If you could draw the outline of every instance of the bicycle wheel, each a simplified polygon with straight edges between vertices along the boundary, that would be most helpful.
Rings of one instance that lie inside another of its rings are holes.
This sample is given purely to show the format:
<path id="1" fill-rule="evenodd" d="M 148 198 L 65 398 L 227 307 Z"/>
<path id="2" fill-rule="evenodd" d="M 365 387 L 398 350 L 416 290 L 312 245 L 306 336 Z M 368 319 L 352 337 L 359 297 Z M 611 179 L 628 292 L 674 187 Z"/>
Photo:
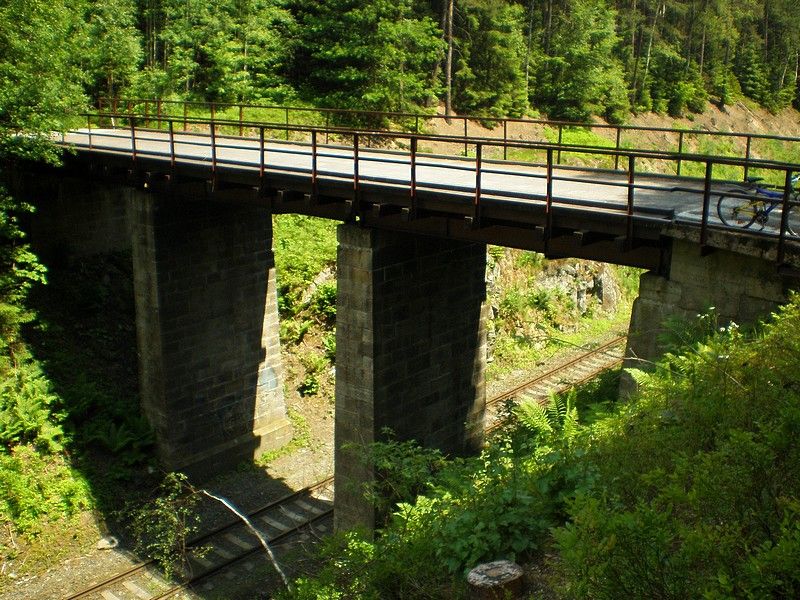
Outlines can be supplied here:
<path id="1" fill-rule="evenodd" d="M 755 220 L 757 215 L 756 208 L 752 199 L 743 198 L 739 196 L 752 195 L 752 190 L 745 188 L 732 188 L 723 192 L 718 201 L 717 212 L 719 217 L 723 224 L 730 227 L 736 227 L 747 228 L 751 226 Z M 736 194 L 737 196 L 732 196 L 728 194 Z"/>
<path id="2" fill-rule="evenodd" d="M 786 231 L 789 235 L 796 236 L 800 235 L 798 232 L 800 232 L 800 212 L 797 206 L 790 206 L 788 210 L 787 227 Z M 798 200 L 797 196 L 795 196 L 794 200 Z"/>

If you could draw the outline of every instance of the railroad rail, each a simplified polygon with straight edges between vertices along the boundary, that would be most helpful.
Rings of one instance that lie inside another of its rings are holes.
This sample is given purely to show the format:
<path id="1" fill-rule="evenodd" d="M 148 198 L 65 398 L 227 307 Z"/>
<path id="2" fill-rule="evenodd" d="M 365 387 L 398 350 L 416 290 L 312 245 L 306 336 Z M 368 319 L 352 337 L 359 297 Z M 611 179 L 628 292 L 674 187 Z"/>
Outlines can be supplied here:
<path id="1" fill-rule="evenodd" d="M 522 400 L 531 399 L 540 403 L 546 402 L 550 394 L 560 394 L 585 383 L 607 370 L 622 364 L 626 338 L 622 335 L 583 353 L 556 367 L 534 377 L 507 391 L 487 401 L 487 431 L 493 431 L 501 425 L 499 412 L 503 402 L 518 398 Z"/>
<path id="2" fill-rule="evenodd" d="M 216 575 L 233 568 L 263 549 L 241 522 L 237 520 L 221 526 L 193 540 L 190 545 L 195 548 L 210 547 L 208 554 L 189 553 L 187 572 L 192 573 L 182 582 L 168 581 L 159 575 L 153 560 L 143 562 L 66 598 L 65 600 L 158 600 L 172 597 Z M 327 533 L 329 526 L 326 522 L 332 515 L 332 494 L 329 489 L 334 477 L 329 477 L 310 486 L 260 507 L 250 513 L 249 519 L 258 524 L 271 544 L 283 542 L 309 528 L 320 534 Z"/>
<path id="3" fill-rule="evenodd" d="M 70 596 L 64 600 L 158 600 L 172 597 L 202 582 L 236 567 L 252 555 L 264 551 L 240 521 L 233 521 L 215 529 L 192 541 L 192 547 L 211 546 L 210 552 L 204 556 L 190 555 L 189 562 L 192 575 L 187 580 L 177 583 L 164 580 L 156 571 L 155 562 L 151 560 L 137 564 L 129 569 Z M 560 393 L 589 380 L 621 363 L 626 337 L 617 337 L 526 381 L 487 401 L 487 410 L 496 421 L 488 425 L 487 432 L 498 428 L 497 411 L 502 403 L 517 398 L 532 398 L 540 402 L 545 401 L 550 393 Z M 324 534 L 327 529 L 326 520 L 332 515 L 330 487 L 334 477 L 328 477 L 308 487 L 258 508 L 250 513 L 249 518 L 265 528 L 270 543 L 280 543 L 310 527 L 317 533 Z M 322 491 L 323 498 L 318 497 Z"/>

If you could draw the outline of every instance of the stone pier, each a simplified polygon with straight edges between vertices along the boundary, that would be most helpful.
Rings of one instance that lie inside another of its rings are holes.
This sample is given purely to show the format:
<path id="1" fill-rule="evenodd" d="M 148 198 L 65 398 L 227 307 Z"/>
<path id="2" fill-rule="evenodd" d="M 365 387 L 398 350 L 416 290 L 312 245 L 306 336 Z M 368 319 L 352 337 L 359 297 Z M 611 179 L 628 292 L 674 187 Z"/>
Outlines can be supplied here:
<path id="1" fill-rule="evenodd" d="M 373 479 L 372 469 L 362 461 L 364 449 L 372 442 L 382 439 L 384 428 L 391 428 L 398 440 L 416 439 L 422 446 L 438 448 L 451 455 L 478 451 L 482 442 L 485 399 L 484 374 L 486 358 L 486 245 L 339 225 L 335 434 L 335 527 L 340 530 L 355 526 L 374 527 L 375 513 L 363 496 L 363 484 Z"/>
<path id="2" fill-rule="evenodd" d="M 156 434 L 159 457 L 164 467 L 204 478 L 287 442 L 291 433 L 285 410 L 281 374 L 271 217 L 265 208 L 219 203 L 205 198 L 200 201 L 129 190 L 128 210 L 133 236 L 134 285 L 136 301 L 141 396 L 143 409 Z"/>

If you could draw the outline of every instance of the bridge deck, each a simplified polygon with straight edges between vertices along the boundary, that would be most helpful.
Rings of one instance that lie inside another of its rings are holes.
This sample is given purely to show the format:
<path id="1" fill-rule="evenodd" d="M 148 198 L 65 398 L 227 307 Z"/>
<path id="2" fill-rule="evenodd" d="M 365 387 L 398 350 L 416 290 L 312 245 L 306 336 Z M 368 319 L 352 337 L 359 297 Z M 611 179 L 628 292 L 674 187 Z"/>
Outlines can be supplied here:
<path id="1" fill-rule="evenodd" d="M 635 183 L 630 183 L 626 172 L 557 166 L 552 167 L 550 226 L 613 237 L 626 234 L 656 245 L 669 227 L 696 228 L 703 218 L 704 180 L 635 173 Z M 168 132 L 156 130 L 136 130 L 135 135 L 136 162 L 142 170 L 170 170 L 173 153 L 176 167 L 208 173 L 213 164 L 217 177 L 253 186 L 260 182 L 261 147 L 258 139 L 216 136 L 214 143 L 209 135 L 175 132 L 172 144 Z M 356 162 L 352 147 L 320 144 L 316 150 L 316 192 L 333 196 L 352 195 L 357 167 L 359 193 L 374 205 L 408 206 L 412 179 L 411 159 L 408 151 L 360 148 Z M 530 228 L 542 223 L 545 216 L 548 180 L 545 167 L 512 162 L 484 160 L 480 166 L 480 211 L 504 231 L 508 245 L 540 250 L 546 247 L 554 255 L 582 255 L 533 238 L 508 234 L 515 224 Z M 428 210 L 458 215 L 461 219 L 473 213 L 477 186 L 476 159 L 418 153 L 415 162 L 416 190 L 420 204 Z M 314 168 L 311 144 L 268 140 L 264 147 L 264 175 L 274 187 L 309 192 Z M 132 161 L 134 148 L 130 129 L 85 129 L 68 132 L 62 142 L 94 160 Z M 741 235 L 742 230 L 725 228 L 716 215 L 717 197 L 732 185 L 730 181 L 713 183 L 707 222 L 710 228 Z M 774 240 L 778 236 L 780 210 L 774 210 L 766 227 L 747 233 Z M 296 202 L 291 206 L 272 206 L 278 212 L 303 212 L 340 219 L 342 212 L 298 207 Z M 636 252 L 618 262 L 654 268 L 659 259 L 645 250 L 646 258 L 636 258 Z M 459 236 L 502 244 L 494 236 L 465 232 Z M 603 261 L 604 252 L 595 257 Z"/>

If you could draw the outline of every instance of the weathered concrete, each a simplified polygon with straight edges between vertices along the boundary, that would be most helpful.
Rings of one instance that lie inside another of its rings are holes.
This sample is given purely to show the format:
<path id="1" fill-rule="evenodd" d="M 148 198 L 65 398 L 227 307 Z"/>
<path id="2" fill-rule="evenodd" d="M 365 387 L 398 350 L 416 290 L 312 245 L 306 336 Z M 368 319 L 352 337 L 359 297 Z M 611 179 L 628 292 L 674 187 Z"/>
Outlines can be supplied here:
<path id="1" fill-rule="evenodd" d="M 261 452 L 284 444 L 290 436 L 283 395 L 278 334 L 278 320 L 271 219 L 267 209 L 218 203 L 208 200 L 200 202 L 130 191 L 128 205 L 132 229 L 141 397 L 144 412 L 155 430 L 160 461 L 167 467 L 205 477 Z"/>
<path id="2" fill-rule="evenodd" d="M 486 354 L 486 247 L 482 244 L 458 242 L 343 225 L 339 226 L 335 441 L 335 517 L 338 530 L 358 525 L 372 528 L 376 514 L 363 497 L 362 484 L 373 479 L 372 469 L 361 460 L 365 446 L 382 438 L 382 429 L 391 428 L 399 440 L 415 439 L 422 445 L 457 454 L 476 451 L 482 443 L 485 400 L 484 374 Z"/>
<path id="3" fill-rule="evenodd" d="M 670 319 L 693 320 L 713 307 L 717 326 L 727 326 L 731 321 L 741 325 L 753 324 L 766 317 L 787 299 L 787 283 L 779 274 L 773 262 L 724 250 L 718 250 L 702 257 L 697 245 L 691 242 L 674 240 L 669 276 L 663 277 L 648 272 L 641 275 L 639 294 L 632 311 L 625 366 L 645 369 L 665 352 L 661 336 L 666 331 L 665 325 Z M 628 393 L 635 388 L 630 378 L 623 378 L 622 393 Z"/>

